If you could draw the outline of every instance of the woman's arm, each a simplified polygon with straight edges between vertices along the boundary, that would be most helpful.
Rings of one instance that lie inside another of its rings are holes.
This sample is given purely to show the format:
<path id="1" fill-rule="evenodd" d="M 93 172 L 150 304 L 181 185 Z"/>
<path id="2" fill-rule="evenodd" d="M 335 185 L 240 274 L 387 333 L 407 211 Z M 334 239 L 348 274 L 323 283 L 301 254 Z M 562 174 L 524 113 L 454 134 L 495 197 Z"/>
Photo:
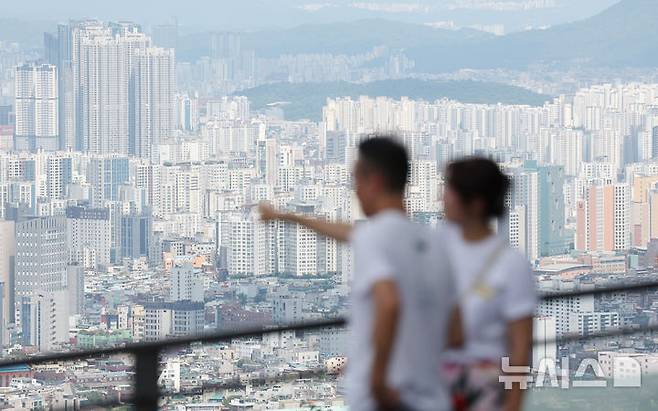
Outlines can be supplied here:
<path id="1" fill-rule="evenodd" d="M 281 220 L 299 224 L 304 226 L 322 235 L 336 239 L 337 241 L 348 242 L 353 228 L 351 224 L 329 222 L 319 218 L 307 217 L 291 213 L 287 213 L 278 211 L 266 203 L 262 203 L 258 206 L 262 221 Z"/>
<path id="2" fill-rule="evenodd" d="M 456 305 L 453 309 L 450 316 L 448 327 L 448 335 L 447 348 L 454 348 L 452 349 L 461 348 L 464 344 L 465 340 L 460 306 Z"/>
<path id="3" fill-rule="evenodd" d="M 507 326 L 507 337 L 509 361 L 509 366 L 521 366 L 528 367 L 532 351 L 533 325 L 533 318 L 530 316 L 509 322 Z M 520 411 L 522 408 L 524 391 L 520 388 L 519 384 L 513 384 L 512 389 L 506 391 L 505 406 L 504 411 Z"/>

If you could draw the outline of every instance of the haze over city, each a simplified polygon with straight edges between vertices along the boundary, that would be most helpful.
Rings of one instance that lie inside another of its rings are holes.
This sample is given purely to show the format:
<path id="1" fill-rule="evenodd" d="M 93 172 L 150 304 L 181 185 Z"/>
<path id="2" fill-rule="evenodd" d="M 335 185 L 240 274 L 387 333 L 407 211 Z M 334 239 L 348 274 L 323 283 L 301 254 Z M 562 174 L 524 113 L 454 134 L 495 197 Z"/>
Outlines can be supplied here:
<path id="1" fill-rule="evenodd" d="M 4 1 L 0 31 L 0 361 L 243 330 L 345 318 L 352 307 L 351 290 L 355 267 L 352 248 L 291 221 L 262 221 L 257 205 L 265 201 L 280 210 L 358 225 L 367 221 L 352 184 L 360 143 L 372 135 L 389 134 L 406 147 L 411 161 L 403 205 L 410 221 L 439 230 L 445 223 L 446 166 L 471 155 L 494 160 L 511 181 L 504 216 L 491 222 L 491 230 L 528 262 L 539 298 L 534 320 L 533 378 L 549 359 L 563 386 L 582 378 L 606 383 L 607 390 L 560 390 L 551 383 L 530 385 L 526 409 L 553 410 L 564 404 L 586 410 L 652 409 L 658 350 L 652 331 L 658 322 L 658 300 L 653 289 L 637 286 L 658 282 L 658 28 L 658 3 L 653 0 L 577 0 L 324 1 L 298 0 L 88 2 Z M 162 350 L 157 373 L 162 409 L 191 410 L 291 409 L 346 409 L 345 383 L 337 370 L 345 363 L 349 328 L 338 327 L 280 332 Z M 41 364 L 0 365 L 0 409 L 75 409 L 101 402 L 126 407 L 134 393 L 135 359 L 123 354 Z M 619 358 L 634 360 L 643 383 L 632 395 L 611 386 Z M 600 367 L 585 373 L 575 361 L 596 360 Z M 554 299 L 546 296 L 575 291 L 575 297 Z"/>
<path id="2" fill-rule="evenodd" d="M 182 2 L 172 0 L 131 2 L 124 0 L 108 3 L 71 0 L 59 3 L 55 8 L 51 2 L 40 0 L 30 0 L 23 2 L 16 2 L 4 11 L 3 18 L 14 18 L 24 20 L 56 21 L 72 18 L 95 18 L 111 20 L 132 20 L 148 26 L 163 23 L 176 17 L 185 33 L 203 30 L 250 30 L 268 28 L 282 28 L 305 24 L 314 24 L 374 18 L 384 18 L 419 23 L 454 20 L 457 25 L 480 24 L 505 24 L 510 26 L 510 31 L 516 31 L 526 27 L 541 27 L 588 18 L 614 4 L 617 0 L 590 0 L 568 1 L 564 0 L 536 1 L 468 1 L 457 0 L 437 2 L 424 0 L 420 1 L 385 1 L 357 2 L 342 0 L 327 1 L 293 0 L 249 0 L 240 2 L 197 0 Z"/>

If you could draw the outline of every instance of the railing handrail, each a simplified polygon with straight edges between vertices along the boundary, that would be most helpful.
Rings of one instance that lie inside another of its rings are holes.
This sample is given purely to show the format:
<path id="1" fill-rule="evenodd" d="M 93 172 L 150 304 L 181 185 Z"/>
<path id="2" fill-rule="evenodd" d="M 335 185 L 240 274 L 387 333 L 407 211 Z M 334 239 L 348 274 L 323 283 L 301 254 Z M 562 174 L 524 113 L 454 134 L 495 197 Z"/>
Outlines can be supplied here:
<path id="1" fill-rule="evenodd" d="M 658 289 L 658 281 L 651 281 L 649 282 L 641 282 L 636 284 L 626 285 L 619 285 L 608 287 L 601 287 L 589 288 L 560 292 L 561 291 L 543 293 L 540 298 L 543 300 L 550 300 L 568 298 L 591 295 L 611 294 L 619 292 L 628 292 L 649 290 L 654 289 Z"/>
<path id="2" fill-rule="evenodd" d="M 236 338 L 243 338 L 259 336 L 264 334 L 334 327 L 341 327 L 346 325 L 348 319 L 341 317 L 326 319 L 300 322 L 283 325 L 264 325 L 233 331 L 224 331 L 208 333 L 195 334 L 183 337 L 171 338 L 150 342 L 129 343 L 121 346 L 96 349 L 51 353 L 22 358 L 0 360 L 0 367 L 4 367 L 27 364 L 41 364 L 107 355 L 113 355 L 131 353 L 138 351 L 158 350 L 159 351 L 195 343 L 212 343 L 230 340 Z M 591 295 L 597 295 L 621 292 L 628 292 L 658 289 L 658 281 L 653 282 L 644 282 L 636 284 L 607 287 L 601 287 L 573 291 L 544 293 L 540 296 L 540 300 L 551 300 Z"/>
<path id="3" fill-rule="evenodd" d="M 345 318 L 334 318 L 326 320 L 308 321 L 278 326 L 263 326 L 247 328 L 236 331 L 225 331 L 199 334 L 150 342 L 129 343 L 121 346 L 87 350 L 73 351 L 52 353 L 16 359 L 0 360 L 0 367 L 6 367 L 27 364 L 38 364 L 72 360 L 97 356 L 122 354 L 154 350 L 160 351 L 195 343 L 213 343 L 231 340 L 237 338 L 244 338 L 258 336 L 265 334 L 345 326 L 346 322 Z"/>
<path id="4" fill-rule="evenodd" d="M 637 327 L 616 327 L 594 333 L 588 334 L 567 333 L 551 339 L 535 340 L 534 343 L 566 343 L 587 340 L 591 340 L 621 336 L 625 336 L 634 335 L 642 333 L 653 333 L 658 331 L 658 325 L 647 325 L 649 326 Z"/>

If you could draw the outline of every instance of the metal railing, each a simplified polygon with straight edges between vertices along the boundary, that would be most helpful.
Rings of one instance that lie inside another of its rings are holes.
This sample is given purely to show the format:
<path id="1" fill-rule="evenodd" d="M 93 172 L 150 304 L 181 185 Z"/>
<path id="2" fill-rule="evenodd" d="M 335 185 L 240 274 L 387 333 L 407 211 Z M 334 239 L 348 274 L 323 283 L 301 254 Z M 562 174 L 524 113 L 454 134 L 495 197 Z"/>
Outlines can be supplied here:
<path id="1" fill-rule="evenodd" d="M 569 298 L 582 296 L 593 295 L 612 294 L 622 292 L 647 291 L 650 290 L 658 290 L 658 281 L 652 281 L 650 282 L 639 282 L 635 284 L 627 284 L 605 287 L 580 289 L 575 291 L 557 292 L 549 292 L 541 295 L 541 300 L 549 300 Z"/>
<path id="2" fill-rule="evenodd" d="M 219 332 L 175 338 L 154 342 L 132 343 L 117 347 L 37 355 L 25 358 L 0 360 L 0 368 L 21 365 L 34 365 L 121 354 L 134 355 L 135 363 L 134 395 L 125 402 L 111 401 L 86 405 L 96 407 L 105 407 L 121 405 L 127 403 L 131 404 L 141 411 L 152 411 L 157 410 L 161 393 L 158 385 L 159 373 L 159 355 L 169 349 L 188 345 L 194 343 L 210 343 L 225 342 L 235 339 L 261 336 L 265 334 L 339 327 L 344 327 L 347 322 L 343 317 L 333 319 L 292 324 L 281 326 L 264 326 L 229 332 Z M 645 282 L 636 284 L 615 286 L 564 292 L 548 293 L 541 296 L 542 301 L 593 295 L 641 292 L 658 289 L 658 282 Z M 658 331 L 658 325 L 639 328 L 619 328 L 588 335 L 563 335 L 555 340 L 561 343 L 643 333 L 652 333 Z M 307 376 L 320 375 L 324 369 L 300 371 L 291 374 L 292 378 Z M 240 381 L 235 381 L 206 385 L 201 389 L 217 389 L 233 386 Z M 194 392 L 183 392 L 176 395 L 190 395 Z"/>
<path id="3" fill-rule="evenodd" d="M 342 327 L 347 323 L 343 318 L 334 319 L 279 326 L 256 327 L 233 332 L 221 332 L 167 339 L 162 341 L 127 344 L 123 346 L 81 351 L 73 351 L 32 356 L 27 358 L 4 360 L 0 361 L 0 368 L 28 364 L 33 365 L 120 354 L 131 354 L 135 359 L 135 378 L 133 383 L 135 387 L 135 393 L 129 402 L 139 410 L 149 411 L 157 410 L 160 393 L 158 385 L 159 373 L 159 356 L 164 350 L 196 343 L 213 343 L 229 341 L 233 339 L 259 336 L 269 333 L 278 333 L 290 331 L 310 330 L 333 327 Z M 89 406 L 100 406 L 96 403 Z M 101 406 L 108 406 L 106 402 Z"/>

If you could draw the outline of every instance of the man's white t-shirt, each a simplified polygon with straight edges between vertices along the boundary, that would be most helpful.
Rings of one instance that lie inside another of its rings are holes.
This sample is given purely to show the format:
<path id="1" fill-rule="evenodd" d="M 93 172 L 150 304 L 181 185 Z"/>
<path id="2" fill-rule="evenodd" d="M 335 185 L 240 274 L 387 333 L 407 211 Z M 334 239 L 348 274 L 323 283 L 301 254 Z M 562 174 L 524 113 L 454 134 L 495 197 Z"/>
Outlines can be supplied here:
<path id="1" fill-rule="evenodd" d="M 456 279 L 464 331 L 465 343 L 461 349 L 447 351 L 444 357 L 447 362 L 468 363 L 479 361 L 493 361 L 500 364 L 501 358 L 507 353 L 506 328 L 508 322 L 533 315 L 537 302 L 536 287 L 530 264 L 524 255 L 505 244 L 505 239 L 497 235 L 493 235 L 481 241 L 473 242 L 464 241 L 460 228 L 448 222 L 438 229 L 439 235 L 448 246 L 448 250 Z M 484 266 L 489 263 L 492 255 L 502 243 L 505 247 L 488 269 L 481 280 L 486 286 L 487 293 L 478 293 L 473 287 Z"/>
<path id="2" fill-rule="evenodd" d="M 374 306 L 371 292 L 374 284 L 383 280 L 395 280 L 401 296 L 401 310 L 395 344 L 389 366 L 387 381 L 392 388 L 399 390 L 402 402 L 416 411 L 449 410 L 450 406 L 448 394 L 441 384 L 439 373 L 440 356 L 445 343 L 450 313 L 456 300 L 454 281 L 449 269 L 447 255 L 435 233 L 428 228 L 412 222 L 400 211 L 386 211 L 378 214 L 355 228 L 351 238 L 354 254 L 354 271 L 352 288 L 350 329 L 351 333 L 348 365 L 346 372 L 346 389 L 350 409 L 358 411 L 373 411 L 376 407 L 370 392 L 371 370 L 374 353 L 373 341 L 374 317 Z"/>

